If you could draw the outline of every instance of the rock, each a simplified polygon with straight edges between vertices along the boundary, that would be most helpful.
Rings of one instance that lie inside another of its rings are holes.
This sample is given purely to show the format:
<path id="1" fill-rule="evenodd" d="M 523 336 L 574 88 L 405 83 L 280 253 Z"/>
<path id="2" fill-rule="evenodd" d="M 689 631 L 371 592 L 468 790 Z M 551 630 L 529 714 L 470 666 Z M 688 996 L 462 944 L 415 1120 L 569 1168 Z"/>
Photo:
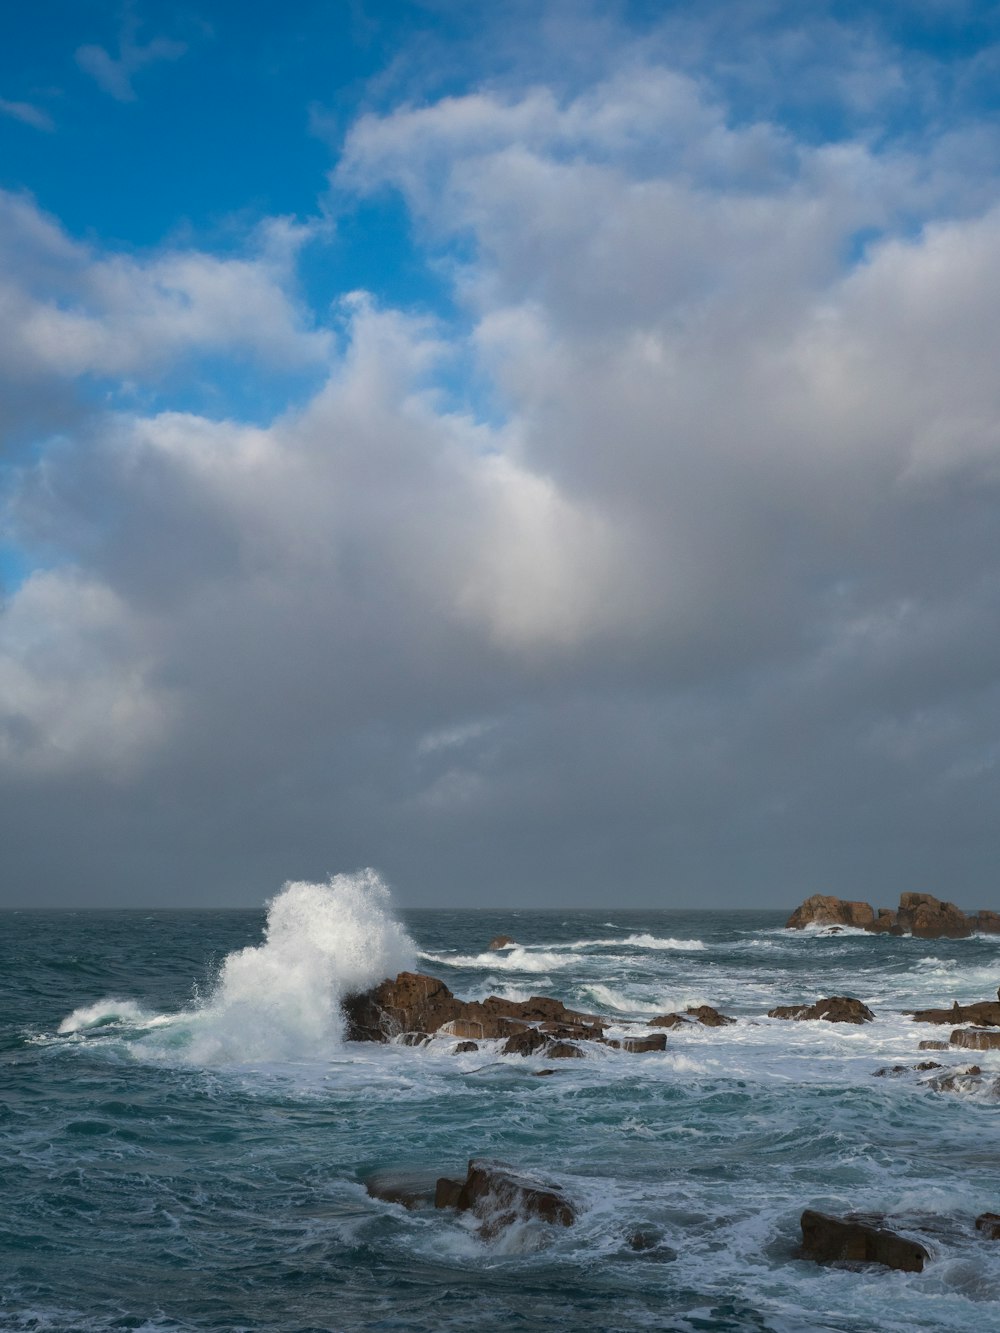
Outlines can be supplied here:
<path id="1" fill-rule="evenodd" d="M 547 1077 L 555 1074 L 559 1071 L 551 1068 L 544 1068 L 532 1071 L 534 1076 L 539 1077 Z"/>
<path id="2" fill-rule="evenodd" d="M 880 908 L 874 921 L 864 928 L 872 933 L 880 934 L 884 933 L 901 934 L 902 930 L 898 924 L 896 911 L 885 908 Z"/>
<path id="3" fill-rule="evenodd" d="M 436 1177 L 427 1170 L 387 1169 L 372 1173 L 364 1182 L 368 1195 L 386 1202 L 399 1204 L 408 1209 L 412 1209 L 430 1205 L 436 1198 Z"/>
<path id="4" fill-rule="evenodd" d="M 871 1222 L 882 1219 L 864 1220 L 851 1217 L 839 1218 L 808 1209 L 801 1215 L 802 1256 L 820 1262 L 840 1262 L 877 1263 L 899 1271 L 921 1272 L 930 1255 L 923 1245 Z"/>
<path id="5" fill-rule="evenodd" d="M 956 1002 L 949 1008 L 931 1009 L 911 1012 L 910 1017 L 916 1022 L 943 1024 L 974 1023 L 980 1026 L 1000 1026 L 1000 1001 L 983 1001 L 961 1006 Z"/>
<path id="6" fill-rule="evenodd" d="M 577 1045 L 571 1042 L 563 1041 L 556 1041 L 548 1043 L 543 1052 L 544 1058 L 584 1058 L 585 1052 Z"/>
<path id="7" fill-rule="evenodd" d="M 706 1005 L 695 1007 L 689 1007 L 685 1010 L 686 1014 L 691 1016 L 699 1023 L 709 1027 L 719 1027 L 734 1024 L 736 1020 L 722 1014 L 713 1007 Z"/>
<path id="8" fill-rule="evenodd" d="M 648 1019 L 647 1026 L 652 1027 L 672 1028 L 689 1024 L 690 1020 L 678 1013 L 670 1013 Z"/>
<path id="9" fill-rule="evenodd" d="M 937 1040 L 921 1040 L 918 1044 L 918 1050 L 945 1050 L 949 1049 L 949 1043 Z"/>
<path id="10" fill-rule="evenodd" d="M 398 1039 L 399 1044 L 412 1047 L 417 1046 L 422 1046 L 428 1043 L 431 1039 L 429 1033 L 418 1031 L 409 1031 L 401 1034 Z"/>
<path id="11" fill-rule="evenodd" d="M 528 1056 L 540 1050 L 548 1045 L 549 1039 L 546 1035 L 533 1028 L 530 1028 L 509 1037 L 502 1049 L 500 1054 Z"/>
<path id="12" fill-rule="evenodd" d="M 665 1033 L 659 1033 L 644 1037 L 626 1037 L 621 1040 L 621 1049 L 626 1052 L 633 1053 L 642 1053 L 662 1051 L 666 1049 L 667 1039 Z"/>
<path id="13" fill-rule="evenodd" d="M 1000 1049 L 1000 1032 L 996 1032 L 985 1029 L 973 1028 L 969 1029 L 957 1029 L 950 1034 L 950 1045 L 962 1048 L 980 1050 Z"/>
<path id="14" fill-rule="evenodd" d="M 975 1223 L 976 1229 L 983 1233 L 989 1240 L 1000 1240 L 1000 1214 L 992 1212 L 985 1212 L 976 1218 Z"/>
<path id="15" fill-rule="evenodd" d="M 811 1005 L 779 1006 L 769 1011 L 767 1017 L 799 1021 L 820 1020 L 857 1024 L 872 1021 L 875 1016 L 871 1010 L 856 998 L 845 996 L 836 996 L 820 1000 Z"/>
<path id="16" fill-rule="evenodd" d="M 924 1061 L 916 1063 L 913 1067 L 916 1071 L 921 1072 L 927 1071 L 933 1069 L 938 1069 L 943 1067 L 939 1062 L 933 1061 Z"/>
<path id="17" fill-rule="evenodd" d="M 482 1222 L 478 1233 L 488 1239 L 516 1220 L 532 1217 L 554 1225 L 570 1226 L 576 1219 L 575 1209 L 563 1193 L 499 1162 L 475 1159 L 469 1162 L 468 1174 L 456 1206 L 462 1211 L 471 1210 Z"/>
<path id="18" fill-rule="evenodd" d="M 468 1002 L 457 999 L 442 981 L 424 974 L 403 972 L 394 979 L 387 979 L 371 990 L 346 998 L 343 1006 L 346 1022 L 346 1035 L 349 1040 L 384 1042 L 402 1033 L 417 1030 L 430 1034 L 443 1030 L 453 1036 L 478 1040 L 506 1037 L 525 1030 L 528 1025 L 543 1022 L 558 1023 L 575 1036 L 593 1037 L 602 1033 L 604 1024 L 600 1018 L 568 1009 L 559 1001 L 545 997 L 532 997 L 525 1001 L 512 1001 L 492 996 L 483 1001 Z"/>
<path id="19" fill-rule="evenodd" d="M 912 1066 L 902 1065 L 897 1065 L 890 1067 L 883 1067 L 873 1072 L 873 1077 L 899 1077 L 911 1070 L 921 1072 L 944 1067 L 940 1063 L 933 1061 L 923 1061 Z"/>
<path id="20" fill-rule="evenodd" d="M 488 951 L 497 951 L 505 949 L 512 946 L 516 943 L 512 938 L 504 934 L 499 934 L 492 939 L 487 946 Z"/>
<path id="21" fill-rule="evenodd" d="M 919 893 L 903 893 L 900 898 L 900 905 L 897 915 L 898 923 L 903 930 L 919 938 L 961 938 L 972 934 L 974 926 L 973 920 L 952 903 L 942 901 L 929 894 Z"/>
<path id="22" fill-rule="evenodd" d="M 987 910 L 980 910 L 974 917 L 974 930 L 979 933 L 992 934 L 1000 934 L 1000 913 Z"/>
<path id="23" fill-rule="evenodd" d="M 472 1040 L 465 1040 L 457 1043 L 454 1049 L 455 1054 L 479 1052 L 479 1044 Z"/>
<path id="24" fill-rule="evenodd" d="M 982 1085 L 982 1070 L 977 1064 L 929 1079 L 927 1084 L 932 1090 L 942 1092 L 978 1092 Z"/>
<path id="25" fill-rule="evenodd" d="M 815 894 L 803 902 L 791 915 L 786 923 L 787 929 L 802 929 L 810 925 L 830 926 L 835 925 L 867 929 L 873 923 L 875 915 L 873 910 L 868 904 L 858 901 L 848 901 L 830 895 Z"/>

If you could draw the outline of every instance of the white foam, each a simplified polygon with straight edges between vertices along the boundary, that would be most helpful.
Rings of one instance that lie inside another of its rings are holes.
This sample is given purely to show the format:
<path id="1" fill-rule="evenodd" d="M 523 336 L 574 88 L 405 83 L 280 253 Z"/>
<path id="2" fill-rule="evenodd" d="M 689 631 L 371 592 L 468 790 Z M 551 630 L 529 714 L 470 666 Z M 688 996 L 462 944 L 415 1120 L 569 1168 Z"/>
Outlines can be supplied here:
<path id="1" fill-rule="evenodd" d="M 164 1020 L 170 1031 L 149 1035 L 132 1046 L 146 1055 L 208 1065 L 298 1061 L 328 1057 L 340 1047 L 342 1032 L 341 1000 L 411 966 L 416 948 L 392 914 L 389 891 L 375 870 L 333 876 L 327 883 L 289 882 L 269 903 L 263 943 L 227 955 L 214 988 L 204 1001 Z M 60 1027 L 60 1033 L 114 1021 L 151 1026 L 139 1005 L 108 1000 L 74 1012 Z"/>
<path id="2" fill-rule="evenodd" d="M 513 946 L 503 952 L 491 951 L 475 955 L 421 953 L 419 957 L 431 962 L 457 968 L 474 969 L 488 969 L 492 971 L 507 971 L 537 974 L 547 973 L 552 970 L 567 967 L 574 961 L 571 957 L 563 954 L 528 949 L 522 946 Z"/>
<path id="3" fill-rule="evenodd" d="M 59 1024 L 58 1032 L 63 1035 L 112 1026 L 145 1027 L 157 1020 L 156 1016 L 149 1014 L 135 1001 L 107 998 L 87 1006 L 82 1006 L 76 1009 Z"/>

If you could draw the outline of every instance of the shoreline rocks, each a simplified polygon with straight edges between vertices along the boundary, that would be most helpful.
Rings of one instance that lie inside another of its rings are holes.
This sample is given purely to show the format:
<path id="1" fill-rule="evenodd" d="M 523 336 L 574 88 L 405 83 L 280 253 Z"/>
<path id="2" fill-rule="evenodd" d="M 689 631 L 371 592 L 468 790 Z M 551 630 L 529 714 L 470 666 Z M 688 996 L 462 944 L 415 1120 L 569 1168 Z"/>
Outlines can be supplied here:
<path id="1" fill-rule="evenodd" d="M 833 1023 L 841 1023 L 860 1024 L 873 1021 L 875 1016 L 873 1012 L 858 999 L 846 996 L 836 996 L 819 1000 L 811 1005 L 796 1005 L 778 1006 L 768 1011 L 768 1017 L 798 1021 L 822 1020 Z"/>
<path id="2" fill-rule="evenodd" d="M 878 934 L 909 935 L 918 938 L 965 938 L 975 933 L 1000 934 L 1000 912 L 985 910 L 967 914 L 954 904 L 925 893 L 909 892 L 901 894 L 898 909 L 879 908 L 877 913 L 868 903 L 819 894 L 812 895 L 796 908 L 786 922 L 786 929 L 803 929 L 809 926 L 848 927 Z"/>

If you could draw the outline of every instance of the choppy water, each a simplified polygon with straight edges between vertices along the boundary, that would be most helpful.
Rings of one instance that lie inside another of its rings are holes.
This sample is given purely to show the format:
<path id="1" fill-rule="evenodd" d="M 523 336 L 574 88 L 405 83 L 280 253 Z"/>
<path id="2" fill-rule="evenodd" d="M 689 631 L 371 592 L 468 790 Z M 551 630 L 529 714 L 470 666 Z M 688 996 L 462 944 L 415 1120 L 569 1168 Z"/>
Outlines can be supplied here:
<path id="1" fill-rule="evenodd" d="M 871 1078 L 880 1065 L 915 1062 L 920 1037 L 948 1035 L 903 1018 L 906 1007 L 988 998 L 1000 983 L 1000 939 L 938 941 L 783 932 L 779 914 L 668 912 L 412 912 L 397 929 L 375 882 L 341 879 L 333 889 L 302 886 L 275 907 L 266 944 L 264 912 L 16 913 L 0 914 L 0 1265 L 2 1329 L 493 1330 L 960 1330 L 1000 1328 L 1000 1246 L 976 1235 L 971 1219 L 1000 1205 L 999 1104 L 988 1096 L 936 1093 L 918 1078 Z M 343 1044 L 336 996 L 407 962 L 440 976 L 462 997 L 549 995 L 641 1025 L 650 1014 L 706 1001 L 741 1019 L 733 1028 L 671 1031 L 665 1054 L 635 1056 L 600 1049 L 543 1080 L 531 1075 L 544 1061 L 482 1052 L 458 1056 L 445 1038 L 424 1049 Z M 466 1158 L 485 1153 L 548 1174 L 582 1209 L 575 1227 L 523 1229 L 486 1244 L 454 1213 L 406 1210 L 369 1199 L 361 1182 L 373 1170 L 400 1165 L 463 1174 Z M 823 1269 L 794 1256 L 803 1207 L 879 1210 L 930 1223 L 933 1261 L 921 1275 Z M 767 1007 L 839 993 L 860 996 L 879 1014 L 867 1028 L 767 1020 Z M 502 955 L 485 952 L 486 941 L 502 930 L 520 942 Z M 635 1252 L 627 1237 L 638 1226 L 659 1242 Z M 974 1058 L 1000 1074 L 997 1053 Z"/>

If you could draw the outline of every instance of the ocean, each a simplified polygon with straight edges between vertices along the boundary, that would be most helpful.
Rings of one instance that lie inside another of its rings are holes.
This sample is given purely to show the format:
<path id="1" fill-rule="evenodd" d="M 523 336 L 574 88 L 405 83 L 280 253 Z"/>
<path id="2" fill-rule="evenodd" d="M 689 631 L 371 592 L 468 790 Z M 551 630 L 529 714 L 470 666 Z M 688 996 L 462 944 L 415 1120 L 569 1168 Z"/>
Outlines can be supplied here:
<path id="1" fill-rule="evenodd" d="M 951 1092 L 934 1090 L 929 1072 L 873 1078 L 877 1068 L 927 1059 L 916 1043 L 950 1031 L 912 1023 L 905 1009 L 992 998 L 1000 981 L 1000 937 L 933 941 L 782 928 L 785 913 L 698 911 L 394 911 L 372 875 L 287 888 L 261 911 L 24 911 L 0 913 L 0 1328 L 7 1330 L 519 1330 L 836 1330 L 1000 1330 L 1000 1245 L 974 1231 L 977 1213 L 1000 1210 L 1000 1107 L 989 1080 Z M 461 998 L 555 996 L 573 1007 L 613 1017 L 618 1034 L 644 1030 L 650 1016 L 707 1002 L 739 1020 L 731 1027 L 670 1029 L 666 1052 L 637 1055 L 595 1046 L 586 1060 L 500 1057 L 497 1042 L 463 1055 L 443 1036 L 422 1048 L 344 1042 L 339 998 L 407 965 L 440 977 Z M 578 1206 L 575 1226 L 524 1223 L 484 1242 L 466 1214 L 402 1207 L 369 1197 L 363 1182 L 373 1172 L 399 1168 L 462 1176 L 471 1156 L 491 1156 L 556 1183 Z M 799 1215 L 805 1209 L 882 1212 L 923 1238 L 932 1259 L 921 1274 L 819 1266 L 798 1257 Z M 768 1008 L 839 994 L 859 996 L 877 1015 L 865 1026 L 767 1019 Z M 934 1059 L 1000 1074 L 1000 1052 L 944 1052 Z M 485 946 L 500 931 L 518 942 L 501 953 Z"/>

